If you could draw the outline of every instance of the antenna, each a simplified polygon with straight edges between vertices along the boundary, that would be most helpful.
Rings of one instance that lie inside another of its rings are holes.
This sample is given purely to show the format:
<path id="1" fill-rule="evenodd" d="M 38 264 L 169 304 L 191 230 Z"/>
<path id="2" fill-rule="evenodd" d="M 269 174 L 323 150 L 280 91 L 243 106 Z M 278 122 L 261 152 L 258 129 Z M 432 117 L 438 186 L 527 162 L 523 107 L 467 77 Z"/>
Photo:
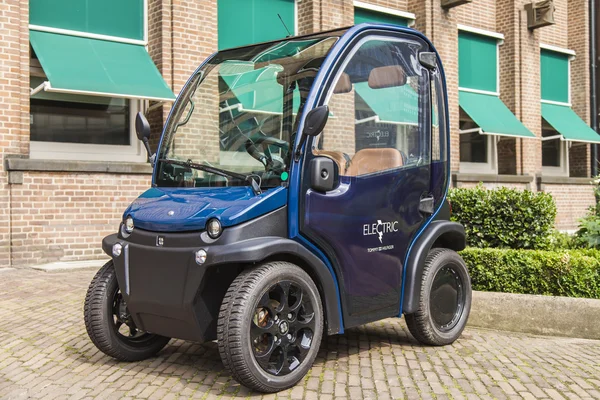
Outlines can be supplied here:
<path id="1" fill-rule="evenodd" d="M 287 27 L 280 14 L 278 13 L 277 15 L 279 18 L 281 22 L 288 34 L 286 37 L 287 39 L 287 37 L 291 37 L 292 35 L 288 28 Z"/>

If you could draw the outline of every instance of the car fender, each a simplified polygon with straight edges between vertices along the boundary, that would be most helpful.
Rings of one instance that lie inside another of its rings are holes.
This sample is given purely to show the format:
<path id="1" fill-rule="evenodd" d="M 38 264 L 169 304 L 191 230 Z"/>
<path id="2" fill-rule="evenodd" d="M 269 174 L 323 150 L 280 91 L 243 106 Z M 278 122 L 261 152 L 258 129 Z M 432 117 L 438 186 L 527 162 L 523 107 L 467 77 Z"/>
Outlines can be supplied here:
<path id="1" fill-rule="evenodd" d="M 423 270 L 427 256 L 431 248 L 436 247 L 442 247 L 451 249 L 457 251 L 463 250 L 466 246 L 466 240 L 465 229 L 460 223 L 441 220 L 436 220 L 431 223 L 417 238 L 414 242 L 409 254 L 409 257 L 405 265 L 406 270 L 403 288 L 402 313 L 409 314 L 416 312 L 418 310 L 422 279 Z"/>
<path id="2" fill-rule="evenodd" d="M 256 263 L 270 260 L 281 259 L 296 263 L 308 273 L 320 289 L 326 318 L 327 334 L 332 335 L 342 332 L 342 325 L 340 300 L 335 278 L 324 263 L 310 251 L 299 243 L 287 238 L 277 237 L 261 237 L 241 241 L 221 246 L 212 246 L 208 254 L 207 262 L 211 265 L 249 263 Z"/>

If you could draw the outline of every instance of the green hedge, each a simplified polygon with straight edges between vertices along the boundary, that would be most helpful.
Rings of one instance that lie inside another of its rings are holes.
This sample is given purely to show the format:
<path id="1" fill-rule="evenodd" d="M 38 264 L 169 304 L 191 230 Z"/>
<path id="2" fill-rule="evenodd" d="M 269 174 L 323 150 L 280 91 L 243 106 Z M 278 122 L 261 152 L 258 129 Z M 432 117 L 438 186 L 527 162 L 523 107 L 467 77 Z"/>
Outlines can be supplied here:
<path id="1" fill-rule="evenodd" d="M 539 250 L 485 249 L 467 248 L 460 253 L 467 265 L 470 273 L 474 290 L 500 292 L 590 298 L 600 299 L 600 250 L 593 249 L 552 251 Z"/>
<path id="2" fill-rule="evenodd" d="M 547 193 L 513 189 L 504 187 L 492 190 L 488 190 L 480 185 L 474 188 L 464 188 L 452 189 L 449 193 L 448 198 L 452 206 L 452 214 L 451 219 L 461 223 L 465 226 L 468 246 L 483 248 L 489 247 L 523 249 L 548 249 L 556 215 L 556 206 L 551 195 Z"/>

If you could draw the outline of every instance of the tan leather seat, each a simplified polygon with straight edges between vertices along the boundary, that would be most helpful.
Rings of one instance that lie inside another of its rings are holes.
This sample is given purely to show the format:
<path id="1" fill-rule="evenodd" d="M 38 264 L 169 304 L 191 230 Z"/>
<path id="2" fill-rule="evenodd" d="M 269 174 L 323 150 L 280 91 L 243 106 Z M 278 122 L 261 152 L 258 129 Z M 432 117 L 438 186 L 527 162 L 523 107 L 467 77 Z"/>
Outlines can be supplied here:
<path id="1" fill-rule="evenodd" d="M 403 165 L 403 160 L 402 155 L 399 150 L 392 148 L 367 148 L 357 152 L 352 159 L 349 167 L 346 171 L 345 175 L 352 176 L 357 176 L 400 167 Z"/>
<path id="2" fill-rule="evenodd" d="M 346 173 L 347 160 L 346 159 L 343 152 L 339 151 L 325 150 L 320 150 L 314 149 L 313 152 L 314 155 L 327 157 L 333 160 L 337 164 L 340 175 L 345 175 Z"/>

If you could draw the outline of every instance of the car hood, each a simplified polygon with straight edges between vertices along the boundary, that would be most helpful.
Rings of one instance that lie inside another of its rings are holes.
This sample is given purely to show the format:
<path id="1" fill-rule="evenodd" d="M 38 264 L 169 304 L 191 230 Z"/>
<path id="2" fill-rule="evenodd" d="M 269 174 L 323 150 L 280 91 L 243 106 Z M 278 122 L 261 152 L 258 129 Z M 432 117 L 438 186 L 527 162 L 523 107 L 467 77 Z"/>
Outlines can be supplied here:
<path id="1" fill-rule="evenodd" d="M 168 232 L 176 232 L 204 230 L 207 221 L 214 217 L 219 219 L 223 227 L 232 226 L 260 216 L 284 206 L 287 201 L 287 188 L 279 187 L 267 190 L 259 195 L 255 195 L 250 187 L 227 187 L 223 188 L 151 188 L 138 197 L 127 209 L 122 218 L 133 217 L 135 227 L 146 230 Z"/>

